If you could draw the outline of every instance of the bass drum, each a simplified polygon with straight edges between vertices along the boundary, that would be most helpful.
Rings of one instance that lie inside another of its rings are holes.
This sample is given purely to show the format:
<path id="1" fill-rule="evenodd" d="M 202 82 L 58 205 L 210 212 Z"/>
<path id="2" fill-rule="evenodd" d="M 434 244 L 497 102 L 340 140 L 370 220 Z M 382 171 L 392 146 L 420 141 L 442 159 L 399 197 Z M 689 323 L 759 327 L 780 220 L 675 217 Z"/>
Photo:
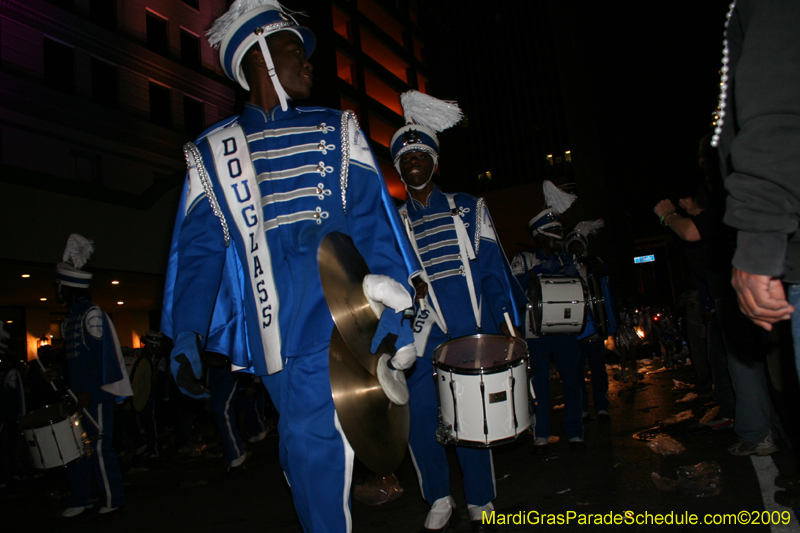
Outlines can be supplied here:
<path id="1" fill-rule="evenodd" d="M 141 356 L 136 358 L 130 375 L 130 379 L 133 392 L 132 404 L 136 412 L 141 412 L 145 407 L 150 398 L 153 380 L 153 367 L 149 358 Z"/>

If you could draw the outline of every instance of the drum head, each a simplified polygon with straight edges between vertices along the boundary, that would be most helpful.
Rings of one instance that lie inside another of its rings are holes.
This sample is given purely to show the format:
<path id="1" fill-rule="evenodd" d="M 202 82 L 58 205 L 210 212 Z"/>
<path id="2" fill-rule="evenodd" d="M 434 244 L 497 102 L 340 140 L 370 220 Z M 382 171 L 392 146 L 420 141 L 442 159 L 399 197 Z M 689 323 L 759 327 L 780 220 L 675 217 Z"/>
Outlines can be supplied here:
<path id="1" fill-rule="evenodd" d="M 140 357 L 135 364 L 132 379 L 133 401 L 132 399 L 134 409 L 138 412 L 142 411 L 146 405 L 150 396 L 152 381 L 152 365 L 149 359 L 145 357 Z"/>
<path id="2" fill-rule="evenodd" d="M 433 356 L 433 364 L 441 368 L 463 373 L 490 373 L 514 366 L 524 359 L 527 354 L 527 343 L 520 338 L 489 334 L 476 335 L 458 338 L 444 343 L 435 349 Z"/>
<path id="3" fill-rule="evenodd" d="M 20 420 L 19 425 L 21 429 L 27 429 L 43 427 L 63 420 L 76 413 L 77 409 L 74 404 L 60 403 L 59 404 L 47 405 L 29 413 Z"/>

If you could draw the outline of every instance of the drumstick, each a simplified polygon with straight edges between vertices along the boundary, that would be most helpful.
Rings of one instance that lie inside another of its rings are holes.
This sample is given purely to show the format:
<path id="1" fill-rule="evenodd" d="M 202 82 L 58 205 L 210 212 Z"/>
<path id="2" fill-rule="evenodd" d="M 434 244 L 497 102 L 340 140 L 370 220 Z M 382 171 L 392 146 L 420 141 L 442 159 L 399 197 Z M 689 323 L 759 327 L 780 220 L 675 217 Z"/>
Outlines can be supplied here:
<path id="1" fill-rule="evenodd" d="M 92 423 L 99 430 L 97 431 L 102 431 L 98 423 L 88 411 L 83 407 L 83 413 Z M 38 357 L 33 358 L 36 360 L 43 374 L 46 373 L 46 369 Z M 69 394 L 73 399 L 77 406 L 78 399 L 69 387 L 66 387 L 66 389 Z M 58 392 L 58 389 L 54 382 L 55 381 L 49 381 L 50 384 L 54 391 Z"/>
<path id="2" fill-rule="evenodd" d="M 509 330 L 509 335 L 513 337 L 514 335 L 515 337 L 515 329 L 512 323 L 508 312 L 504 312 L 504 317 Z"/>

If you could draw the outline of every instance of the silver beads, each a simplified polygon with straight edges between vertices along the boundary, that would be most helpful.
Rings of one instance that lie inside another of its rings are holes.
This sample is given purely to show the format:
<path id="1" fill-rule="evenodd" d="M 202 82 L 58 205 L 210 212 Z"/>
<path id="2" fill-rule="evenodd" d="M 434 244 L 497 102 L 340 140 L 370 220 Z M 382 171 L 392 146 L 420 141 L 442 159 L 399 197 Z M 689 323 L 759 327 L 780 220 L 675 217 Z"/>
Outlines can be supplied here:
<path id="1" fill-rule="evenodd" d="M 723 46 L 724 44 L 720 82 L 720 91 L 716 126 L 710 144 L 714 147 L 718 146 L 722 130 L 722 126 L 724 122 L 726 101 L 727 97 L 729 75 L 728 77 L 730 57 L 729 42 L 727 36 L 727 31 L 729 23 L 736 5 L 735 1 L 729 5 L 729 10 L 726 17 Z"/>

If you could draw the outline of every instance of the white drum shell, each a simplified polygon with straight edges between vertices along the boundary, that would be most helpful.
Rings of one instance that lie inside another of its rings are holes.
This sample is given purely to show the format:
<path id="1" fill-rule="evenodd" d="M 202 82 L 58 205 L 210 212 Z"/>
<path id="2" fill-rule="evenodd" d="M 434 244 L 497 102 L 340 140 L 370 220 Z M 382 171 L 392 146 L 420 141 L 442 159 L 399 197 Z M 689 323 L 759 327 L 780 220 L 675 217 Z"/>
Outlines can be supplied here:
<path id="1" fill-rule="evenodd" d="M 541 319 L 539 335 L 560 334 L 567 334 L 580 335 L 585 328 L 587 315 L 588 297 L 584 282 L 581 277 L 542 277 L 538 279 L 541 292 L 541 302 L 530 302 L 535 306 L 541 306 Z M 531 320 L 530 314 L 535 312 L 529 309 L 526 316 L 526 338 L 532 338 L 537 336 L 530 326 Z"/>
<path id="2" fill-rule="evenodd" d="M 47 469 L 66 466 L 73 462 L 82 458 L 87 455 L 87 437 L 77 413 L 73 413 L 58 421 L 53 421 L 48 424 L 37 427 L 22 428 L 23 434 L 31 455 L 33 466 L 38 469 Z"/>
<path id="3" fill-rule="evenodd" d="M 515 362 L 514 366 L 498 370 L 490 368 L 481 373 L 473 374 L 458 373 L 457 369 L 444 369 L 434 361 L 434 375 L 437 385 L 442 425 L 456 444 L 474 447 L 490 447 L 513 441 L 533 424 L 528 377 L 528 361 L 527 356 Z"/>

